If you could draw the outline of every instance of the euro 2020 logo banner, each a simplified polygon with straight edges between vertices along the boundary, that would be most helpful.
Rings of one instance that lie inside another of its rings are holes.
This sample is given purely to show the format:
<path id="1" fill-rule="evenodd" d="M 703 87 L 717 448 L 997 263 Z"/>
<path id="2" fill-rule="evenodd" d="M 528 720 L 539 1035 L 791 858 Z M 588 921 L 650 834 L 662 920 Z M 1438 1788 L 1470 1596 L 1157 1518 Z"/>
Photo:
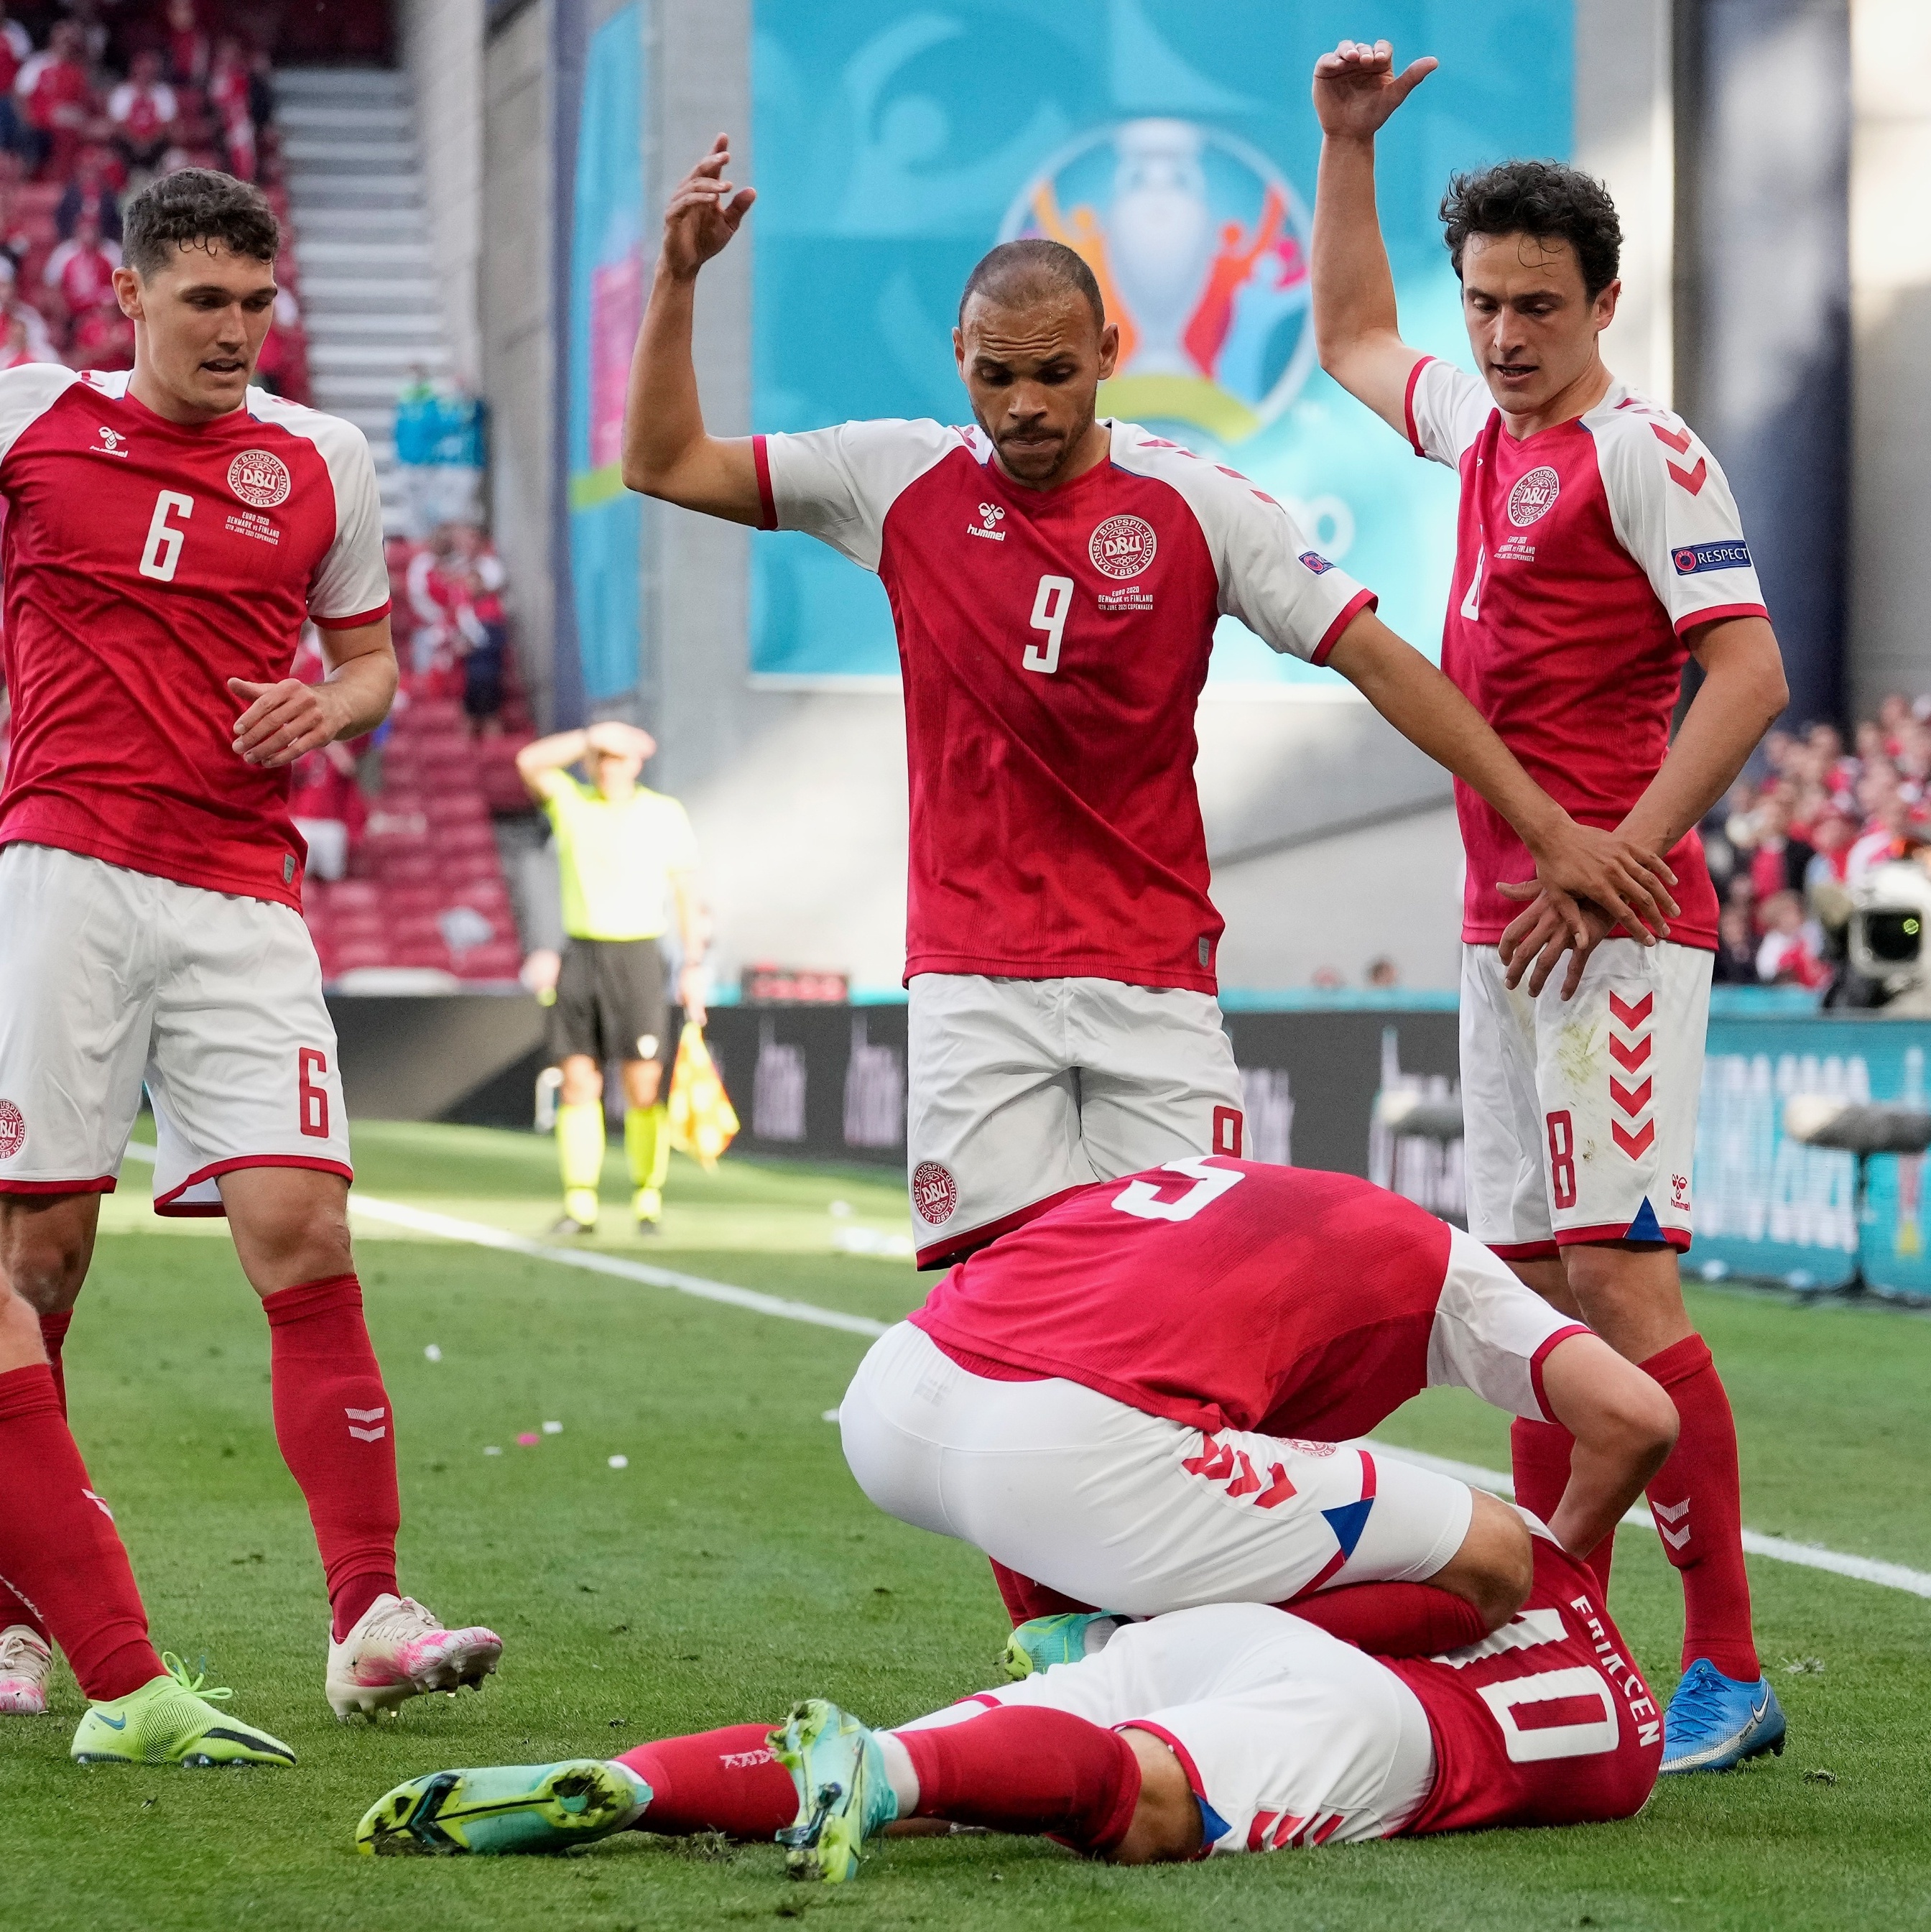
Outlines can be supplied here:
<path id="1" fill-rule="evenodd" d="M 973 262 L 994 242 L 1036 235 L 1064 242 L 1091 266 L 1123 341 L 1117 374 L 1101 390 L 1102 413 L 1140 422 L 1248 476 L 1291 508 L 1312 544 L 1381 594 L 1382 615 L 1433 655 L 1453 560 L 1455 479 L 1413 453 L 1318 369 L 1309 308 L 1310 214 L 1320 141 L 1308 86 L 1318 52 L 1362 26 L 1351 5 L 1243 0 L 1065 0 L 902 6 L 864 0 L 760 0 L 756 10 L 754 427 L 799 430 L 866 416 L 968 419 L 949 345 L 958 289 Z M 1505 0 L 1396 1 L 1384 24 L 1402 57 L 1433 51 L 1444 64 L 1380 140 L 1381 211 L 1407 340 L 1467 364 L 1457 289 L 1434 213 L 1448 171 L 1512 153 L 1566 155 L 1570 138 L 1569 10 Z M 754 547 L 753 671 L 805 682 L 896 670 L 889 611 L 877 585 L 807 538 L 765 536 Z M 1333 676 L 1277 656 L 1230 617 L 1216 632 L 1213 681 L 1321 689 Z"/>

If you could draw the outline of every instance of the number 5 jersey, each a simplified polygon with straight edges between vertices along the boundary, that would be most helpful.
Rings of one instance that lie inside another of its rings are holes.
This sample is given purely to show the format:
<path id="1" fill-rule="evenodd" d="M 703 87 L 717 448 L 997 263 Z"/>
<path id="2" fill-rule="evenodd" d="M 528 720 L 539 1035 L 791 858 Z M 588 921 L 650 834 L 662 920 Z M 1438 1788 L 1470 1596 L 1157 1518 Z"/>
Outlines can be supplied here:
<path id="1" fill-rule="evenodd" d="M 288 817 L 289 771 L 246 764 L 232 749 L 232 724 L 246 706 L 227 689 L 228 678 L 269 683 L 288 676 L 304 620 L 344 629 L 375 622 L 389 610 L 379 490 L 365 439 L 351 424 L 250 388 L 244 406 L 202 425 L 169 422 L 127 394 L 128 375 L 33 364 L 0 374 L 0 498 L 4 498 L 4 635 L 0 662 L 13 707 L 10 758 L 0 801 L 0 844 L 31 842 L 205 889 L 300 906 L 304 845 Z"/>

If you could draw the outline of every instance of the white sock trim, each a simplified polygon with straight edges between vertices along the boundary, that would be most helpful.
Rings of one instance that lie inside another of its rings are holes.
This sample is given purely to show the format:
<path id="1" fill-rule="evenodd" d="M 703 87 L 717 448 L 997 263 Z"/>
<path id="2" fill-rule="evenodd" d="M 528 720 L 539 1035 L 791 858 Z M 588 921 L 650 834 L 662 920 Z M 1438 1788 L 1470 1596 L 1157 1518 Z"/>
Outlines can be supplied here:
<path id="1" fill-rule="evenodd" d="M 920 1793 L 919 1780 L 907 1748 L 901 1739 L 890 1731 L 876 1734 L 888 1778 L 896 1798 L 898 1817 L 907 1820 L 916 1815 Z"/>

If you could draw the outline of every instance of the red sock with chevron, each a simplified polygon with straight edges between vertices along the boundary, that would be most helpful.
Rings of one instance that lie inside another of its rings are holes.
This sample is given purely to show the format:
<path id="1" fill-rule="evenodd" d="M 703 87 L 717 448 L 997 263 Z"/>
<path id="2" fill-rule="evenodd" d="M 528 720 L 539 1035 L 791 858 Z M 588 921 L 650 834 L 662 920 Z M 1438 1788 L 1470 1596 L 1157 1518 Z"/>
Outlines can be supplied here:
<path id="1" fill-rule="evenodd" d="M 64 1419 L 67 1406 L 61 1354 L 72 1316 L 71 1310 L 39 1316 L 39 1324 L 61 1414 Z M 25 1625 L 45 1640 L 51 1641 L 43 1622 L 34 1610 L 4 1582 L 0 1580 L 0 1631 L 15 1625 Z"/>
<path id="2" fill-rule="evenodd" d="M 650 1785 L 654 1796 L 637 1827 L 655 1834 L 679 1836 L 714 1830 L 734 1838 L 768 1840 L 798 1816 L 798 1796 L 790 1773 L 775 1760 L 769 1748 L 769 1725 L 745 1724 L 647 1743 L 622 1754 L 616 1761 L 638 1774 Z"/>
<path id="3" fill-rule="evenodd" d="M 325 1570 L 334 1640 L 339 1642 L 379 1595 L 397 1593 L 395 1546 L 400 1520 L 392 1414 L 364 1318 L 359 1282 L 351 1274 L 290 1287 L 265 1296 L 262 1303 L 271 1328 L 272 1401 L 277 1438 L 286 1462 L 305 1496 Z"/>
<path id="4" fill-rule="evenodd" d="M 1727 1677 L 1753 1682 L 1762 1674 L 1753 1640 L 1750 1597 L 1741 1544 L 1741 1488 L 1734 1417 L 1709 1350 L 1700 1335 L 1693 1334 L 1639 1364 L 1672 1396 L 1681 1423 L 1677 1446 L 1647 1490 L 1648 1500 L 1668 1559 L 1681 1573 L 1685 1600 L 1684 1667 L 1702 1656 Z"/>

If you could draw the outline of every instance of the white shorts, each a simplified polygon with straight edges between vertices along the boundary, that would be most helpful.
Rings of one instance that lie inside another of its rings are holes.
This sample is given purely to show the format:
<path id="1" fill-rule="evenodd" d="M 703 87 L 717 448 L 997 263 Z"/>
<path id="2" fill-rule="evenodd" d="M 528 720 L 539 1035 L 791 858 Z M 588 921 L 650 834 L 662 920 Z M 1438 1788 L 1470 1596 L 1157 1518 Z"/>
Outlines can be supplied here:
<path id="1" fill-rule="evenodd" d="M 1288 1614 L 1258 1604 L 1222 1604 L 1189 1610 L 1121 1628 L 1101 1651 L 898 1727 L 907 1732 L 969 1720 L 990 1708 L 1015 1706 L 1062 1710 L 1111 1729 L 1146 1729 L 1172 1747 L 1202 1808 L 1212 1852 L 1243 1852 L 1369 1840 L 1393 1835 L 1419 1811 L 1435 1783 L 1435 1762 L 1426 1713 L 1413 1690 L 1392 1671 L 1355 1648 Z"/>
<path id="2" fill-rule="evenodd" d="M 904 1522 L 973 1544 L 998 1562 L 1083 1603 L 1142 1616 L 1213 1603 L 1285 1601 L 1307 1591 L 1370 1581 L 1426 1580 L 1455 1556 L 1471 1521 L 1472 1494 L 1461 1482 L 1356 1448 L 1226 1430 L 1216 1436 L 1136 1409 L 1068 1379 L 1002 1382 L 976 1376 L 955 1364 L 920 1328 L 901 1322 L 875 1342 L 861 1364 L 838 1411 L 845 1456 L 859 1485 L 878 1507 Z"/>
<path id="3" fill-rule="evenodd" d="M 351 1177 L 346 1116 L 318 961 L 301 915 L 280 904 L 205 890 L 54 848 L 18 842 L 0 850 L 0 1193 L 111 1192 L 146 1084 L 157 1126 L 154 1206 L 162 1214 L 221 1214 L 217 1177 L 232 1169 L 262 1166 L 301 1166 Z"/>
<path id="4" fill-rule="evenodd" d="M 1552 1257 L 1564 1244 L 1627 1240 L 1659 1241 L 1687 1250 L 1692 1238 L 1691 1185 L 1713 962 L 1710 952 L 1667 942 L 1648 949 L 1631 940 L 1609 940 L 1596 949 L 1573 1000 L 1561 1000 L 1560 968 L 1538 998 L 1506 989 L 1504 970 L 1493 946 L 1464 946 L 1460 1033 L 1469 1232 L 1507 1260 Z"/>
<path id="5" fill-rule="evenodd" d="M 907 1162 L 922 1268 L 939 1265 L 1015 1226 L 1075 1186 L 1119 1177 L 1187 1155 L 1244 1154 L 1241 1084 L 1216 998 L 1187 988 L 1152 988 L 1099 978 L 1020 979 L 920 974 L 909 982 Z"/>

